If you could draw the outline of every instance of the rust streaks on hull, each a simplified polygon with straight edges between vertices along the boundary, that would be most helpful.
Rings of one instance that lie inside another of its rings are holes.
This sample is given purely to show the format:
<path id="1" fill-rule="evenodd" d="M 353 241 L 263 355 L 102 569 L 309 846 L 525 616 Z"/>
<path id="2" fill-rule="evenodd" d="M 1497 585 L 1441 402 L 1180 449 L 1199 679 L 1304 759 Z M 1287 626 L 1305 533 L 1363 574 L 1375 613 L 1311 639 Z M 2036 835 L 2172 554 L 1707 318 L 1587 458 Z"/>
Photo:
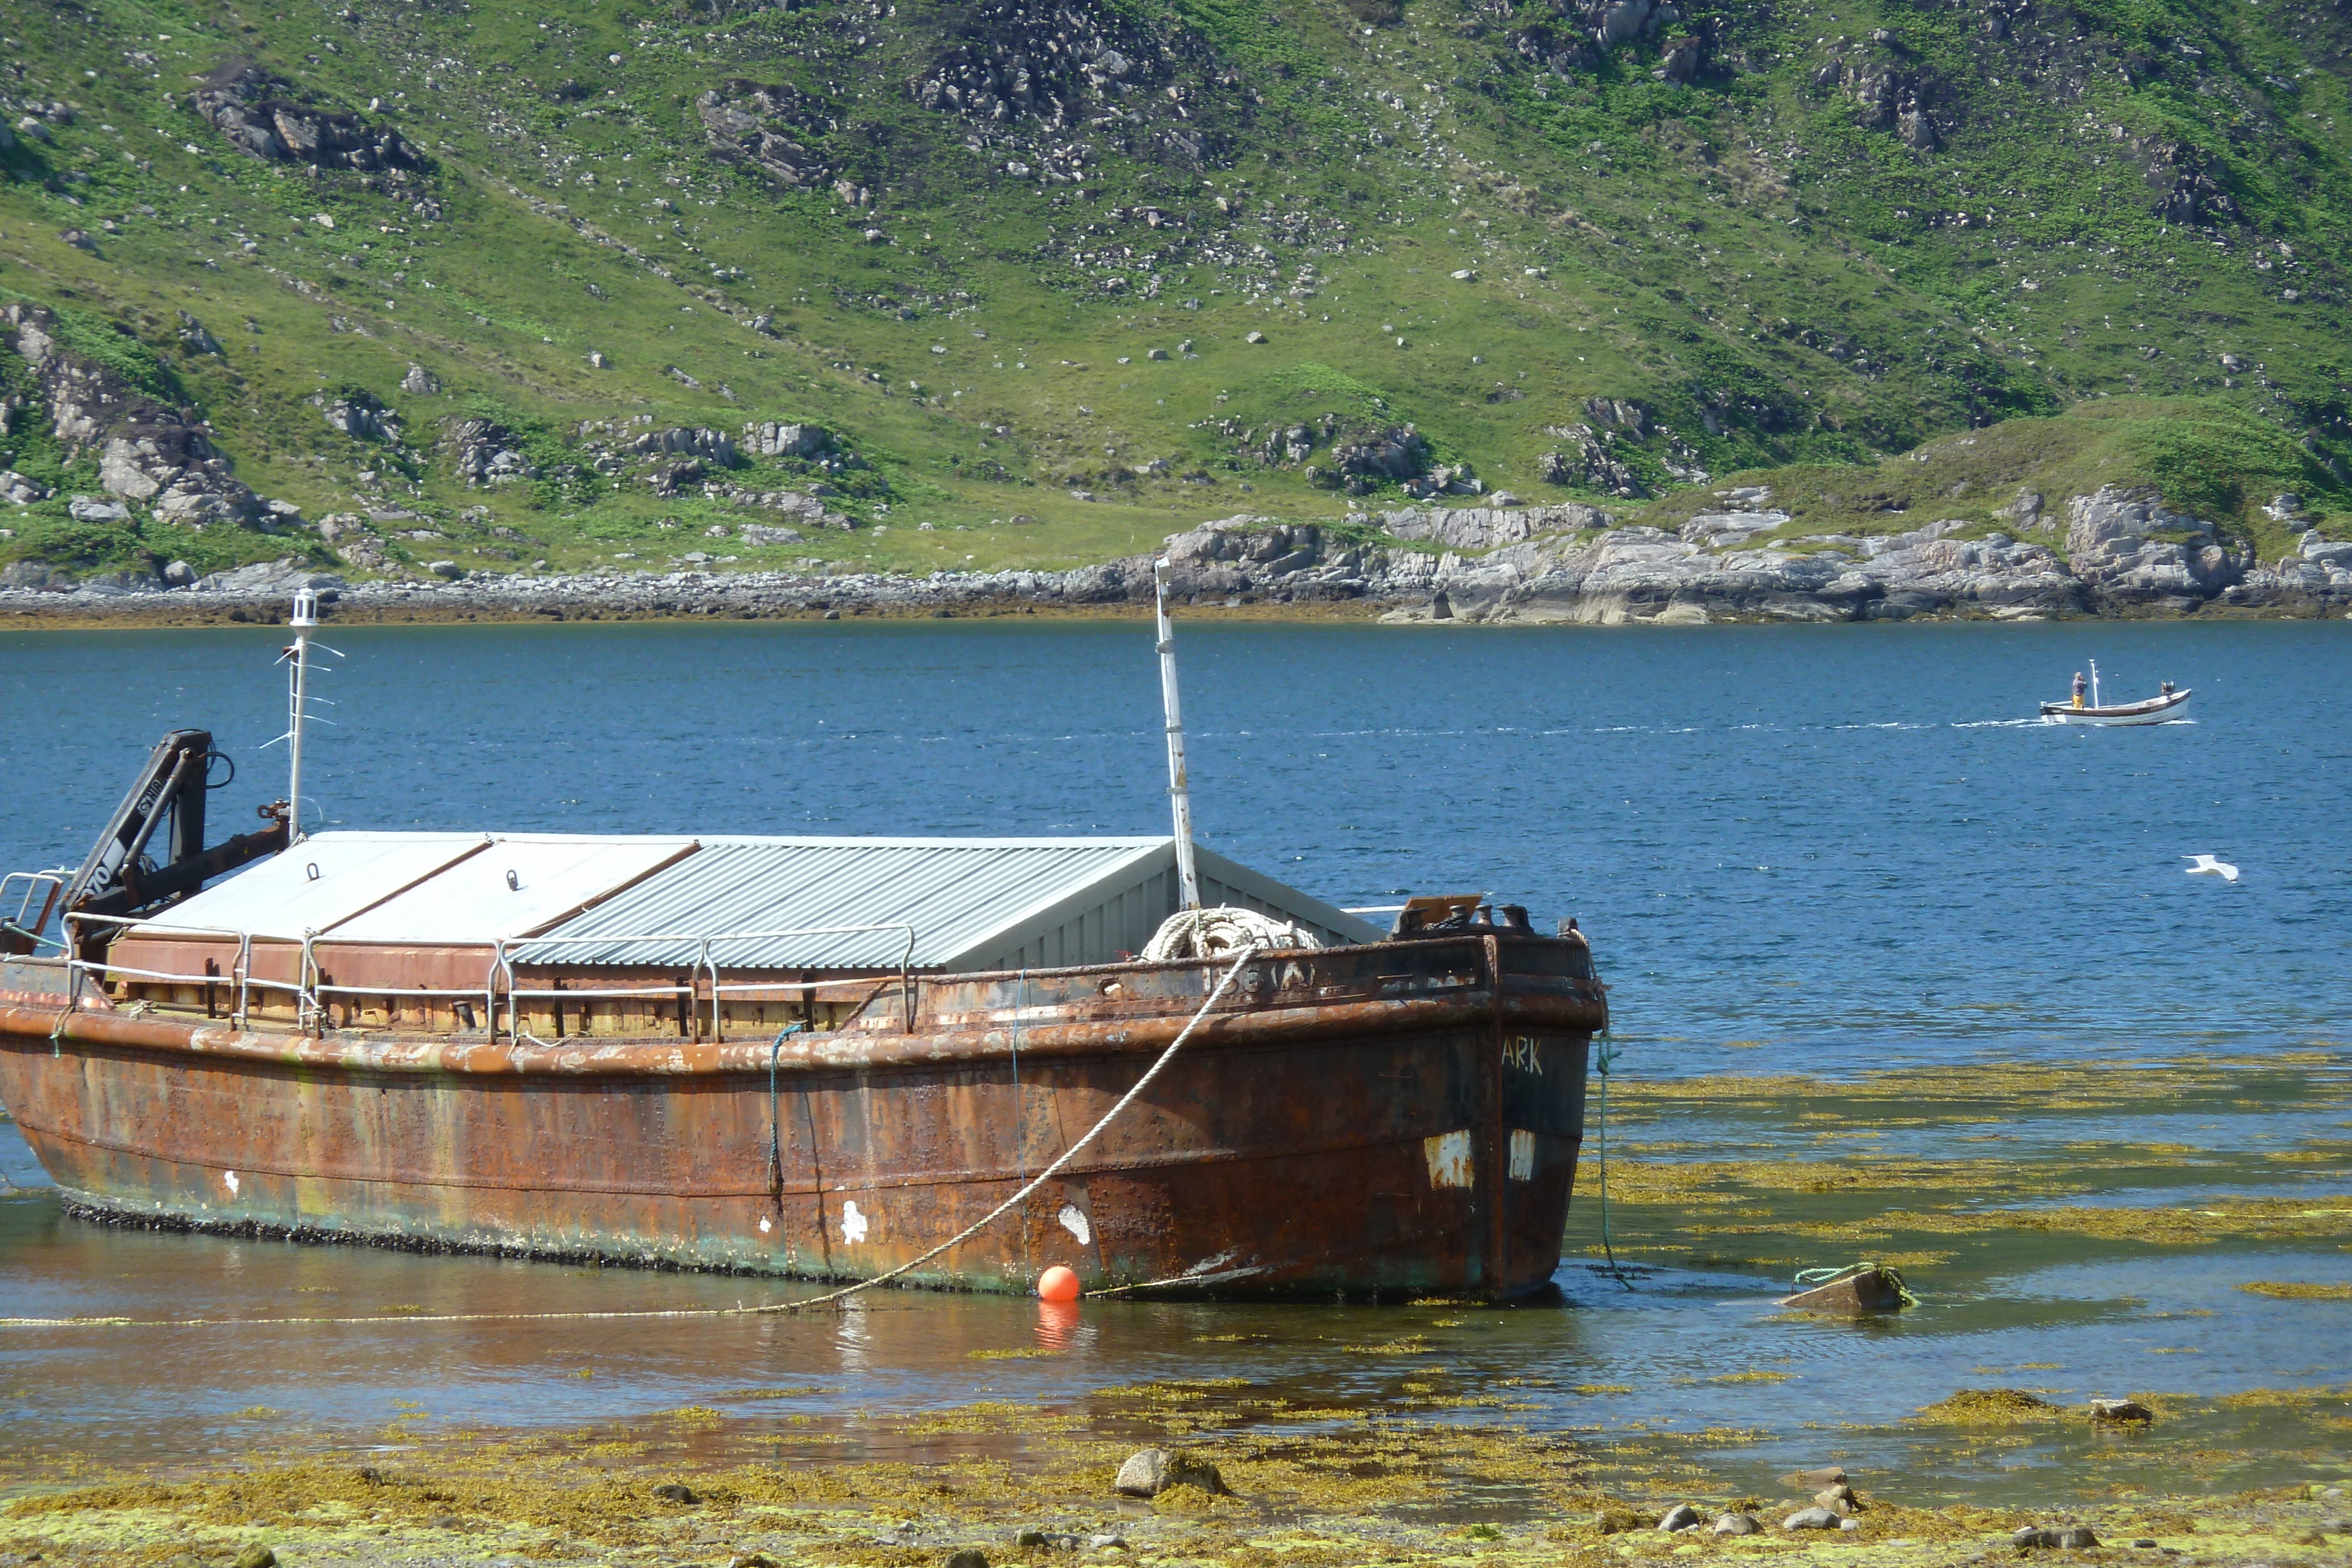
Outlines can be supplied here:
<path id="1" fill-rule="evenodd" d="M 37 1153 L 75 1202 L 150 1221 L 832 1279 L 869 1277 L 919 1257 L 989 1212 L 1108 1112 L 1199 1007 L 1214 975 L 1207 966 L 1179 962 L 1009 975 L 925 977 L 835 1028 L 783 1040 L 584 1039 L 560 1041 L 236 1027 L 100 1002 L 68 1011 L 64 993 L 25 988 L 35 966 L 11 966 L 13 999 L 0 1009 L 0 1089 Z M 1518 1294 L 1545 1285 L 1556 1265 L 1580 1142 L 1587 1041 L 1606 1013 L 1580 943 L 1470 937 L 1267 956 L 1101 1138 L 1004 1219 L 910 1277 L 909 1283 L 1020 1291 L 1058 1261 L 1095 1288 L 1149 1284 L 1222 1292 Z M 1447 1139 L 1462 1145 L 1441 1173 L 1427 1148 Z"/>

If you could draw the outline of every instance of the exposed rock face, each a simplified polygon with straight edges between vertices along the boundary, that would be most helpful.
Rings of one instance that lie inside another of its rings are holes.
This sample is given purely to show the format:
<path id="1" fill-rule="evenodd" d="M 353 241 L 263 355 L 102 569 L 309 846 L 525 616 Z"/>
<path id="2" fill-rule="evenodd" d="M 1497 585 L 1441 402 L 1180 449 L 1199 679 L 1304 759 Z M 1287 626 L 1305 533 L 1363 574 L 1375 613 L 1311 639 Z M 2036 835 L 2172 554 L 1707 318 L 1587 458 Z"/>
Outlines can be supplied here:
<path id="1" fill-rule="evenodd" d="M 804 423 L 759 422 L 744 425 L 742 434 L 745 446 L 761 457 L 813 457 L 834 449 L 834 437 L 821 426 Z"/>
<path id="2" fill-rule="evenodd" d="M 1378 515 L 1384 531 L 1400 539 L 1430 541 L 1457 550 L 1483 550 L 1517 543 L 1540 536 L 1612 526 L 1609 515 L 1589 507 L 1572 504 L 1509 509 L 1484 507 L 1394 510 Z"/>
<path id="3" fill-rule="evenodd" d="M 502 484 L 538 477 L 538 471 L 521 449 L 521 439 L 514 433 L 488 420 L 467 419 L 453 426 L 446 438 L 456 470 L 469 487 Z"/>
<path id="4" fill-rule="evenodd" d="M 27 363 L 48 407 L 55 434 L 72 455 L 96 447 L 100 453 L 100 482 L 110 494 L 134 502 L 152 502 L 159 517 L 199 528 L 216 521 L 250 522 L 263 516 L 262 503 L 235 476 L 230 462 L 212 445 L 209 430 L 184 412 L 167 407 L 103 364 L 70 354 L 60 340 L 57 319 L 46 308 L 13 302 L 0 308 L 0 335 Z"/>
<path id="5" fill-rule="evenodd" d="M 1057 131 L 1076 125 L 1089 100 L 1116 99 L 1152 89 L 1168 75 L 1168 57 L 1156 38 L 1108 8 L 1079 3 L 1047 5 L 1021 0 L 987 0 L 971 13 L 965 41 L 942 53 L 916 78 L 912 89 L 917 103 L 969 120 L 1000 124 L 1027 120 Z"/>
<path id="6" fill-rule="evenodd" d="M 2239 582 L 2252 560 L 2245 551 L 2221 544 L 2209 524 L 2169 511 L 2149 493 L 2105 487 L 2091 496 L 2074 497 L 2070 507 L 2065 546 L 2075 574 L 2095 592 L 2123 604 L 2179 600 L 2184 609 Z"/>
<path id="7" fill-rule="evenodd" d="M 1580 486 L 1622 498 L 1639 498 L 1650 494 L 1632 467 L 1609 452 L 1607 443 L 1589 424 L 1547 427 L 1547 433 L 1564 443 L 1561 447 L 1538 457 L 1538 476 L 1548 483 L 1563 486 Z"/>
<path id="8" fill-rule="evenodd" d="M 397 413 L 386 407 L 372 394 L 361 391 L 328 398 L 322 395 L 318 401 L 328 426 L 358 440 L 399 442 L 403 423 Z"/>
<path id="9" fill-rule="evenodd" d="M 196 112 L 251 155 L 264 160 L 369 172 L 422 168 L 425 161 L 391 127 L 371 126 L 356 114 L 335 112 L 299 103 L 288 96 L 292 86 L 248 60 L 231 60 L 212 72 L 191 97 Z"/>
<path id="10" fill-rule="evenodd" d="M 1816 86 L 1841 88 L 1856 107 L 1856 123 L 1866 129 L 1895 131 L 1914 150 L 1931 151 L 1940 146 L 1940 138 L 1929 110 L 1936 91 L 1932 76 L 1923 68 L 1876 57 L 1832 60 L 1815 74 Z"/>
<path id="11" fill-rule="evenodd" d="M 1411 481 L 1421 477 L 1429 468 L 1430 453 L 1426 443 L 1412 424 L 1407 423 L 1371 433 L 1362 438 L 1340 444 L 1332 450 L 1332 460 L 1342 483 L 1352 493 L 1366 494 L 1381 480 Z"/>
<path id="12" fill-rule="evenodd" d="M 696 109 L 716 159 L 755 166 L 783 185 L 797 186 L 823 185 L 833 172 L 825 159 L 807 144 L 815 138 L 837 129 L 838 120 L 831 106 L 789 84 L 763 84 L 738 77 L 701 94 Z"/>

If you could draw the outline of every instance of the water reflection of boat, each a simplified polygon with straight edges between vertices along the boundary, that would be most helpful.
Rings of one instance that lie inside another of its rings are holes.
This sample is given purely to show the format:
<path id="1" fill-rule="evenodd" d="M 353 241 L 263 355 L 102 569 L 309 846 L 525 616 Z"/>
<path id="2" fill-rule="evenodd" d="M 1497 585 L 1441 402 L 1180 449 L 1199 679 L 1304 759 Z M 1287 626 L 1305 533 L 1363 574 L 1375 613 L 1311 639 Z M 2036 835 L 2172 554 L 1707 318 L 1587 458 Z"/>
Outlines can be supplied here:
<path id="1" fill-rule="evenodd" d="M 1019 1290 L 1061 1262 L 1087 1284 L 1236 1294 L 1522 1293 L 1546 1286 L 1558 1262 L 1580 1143 L 1588 1045 L 1606 1009 L 1583 937 L 1538 936 L 1516 907 L 1424 900 L 1392 935 L 1202 849 L 1181 859 L 1174 838 L 960 841 L 331 832 L 284 843 L 274 825 L 253 868 L 212 887 L 201 823 L 208 737 L 190 730 L 166 742 L 78 879 L 26 880 L 60 915 L 59 936 L 37 945 L 51 910 L 19 917 L 0 963 L 0 1096 L 72 1207 L 137 1222 L 830 1278 L 867 1278 L 919 1259 L 1015 1194 L 1118 1105 L 1197 1012 L 1201 1024 L 1145 1092 L 1008 1217 L 908 1275 L 932 1286 Z M 1259 927 L 1265 949 L 1137 959 L 1192 879 L 1228 925 Z"/>

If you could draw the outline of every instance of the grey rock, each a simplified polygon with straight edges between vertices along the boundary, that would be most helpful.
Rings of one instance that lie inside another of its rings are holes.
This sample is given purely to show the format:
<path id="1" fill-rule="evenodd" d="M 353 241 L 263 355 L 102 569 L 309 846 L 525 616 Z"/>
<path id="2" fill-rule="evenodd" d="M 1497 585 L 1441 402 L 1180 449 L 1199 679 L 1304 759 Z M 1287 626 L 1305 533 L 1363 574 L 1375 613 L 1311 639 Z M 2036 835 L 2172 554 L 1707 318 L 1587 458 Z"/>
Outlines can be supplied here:
<path id="1" fill-rule="evenodd" d="M 1179 1451 L 1152 1448 L 1138 1451 L 1123 1462 L 1115 1480 L 1115 1490 L 1125 1495 L 1152 1498 L 1175 1486 L 1191 1485 L 1212 1493 L 1223 1494 L 1227 1490 L 1215 1466 Z"/>
<path id="2" fill-rule="evenodd" d="M 983 1552 L 978 1549 L 965 1548 L 951 1553 L 945 1561 L 942 1568 L 990 1568 L 989 1561 Z"/>
<path id="3" fill-rule="evenodd" d="M 1655 1528 L 1661 1531 L 1672 1533 L 1697 1528 L 1703 1521 L 1702 1516 L 1696 1507 L 1687 1503 L 1675 1505 L 1663 1515 Z"/>
<path id="4" fill-rule="evenodd" d="M 336 113 L 294 101 L 292 86 L 247 59 L 231 59 L 206 76 L 190 100 L 196 111 L 242 151 L 262 160 L 377 173 L 422 168 L 425 159 L 391 127 L 371 125 L 356 114 Z"/>
<path id="5" fill-rule="evenodd" d="M 99 499 L 77 495 L 68 503 L 68 512 L 77 520 L 87 522 L 124 522 L 130 518 L 129 508 L 118 501 Z"/>
<path id="6" fill-rule="evenodd" d="M 1815 1530 L 1836 1530 L 1842 1527 L 1841 1516 L 1828 1508 L 1816 1506 L 1801 1510 L 1789 1515 L 1783 1520 L 1781 1528 L 1785 1531 Z"/>
<path id="7" fill-rule="evenodd" d="M 441 386 L 436 377 L 419 364 L 411 362 L 400 384 L 402 392 L 412 396 L 436 395 L 440 392 Z"/>
<path id="8" fill-rule="evenodd" d="M 1033 1530 L 1019 1531 L 1014 1543 L 1017 1548 L 1075 1551 L 1084 1544 L 1084 1538 L 1075 1533 Z"/>
<path id="9" fill-rule="evenodd" d="M 234 1560 L 234 1568 L 276 1568 L 278 1561 L 273 1549 L 265 1544 L 255 1542 L 245 1547 Z"/>
<path id="10" fill-rule="evenodd" d="M 1098 1550 L 1124 1549 L 1129 1544 L 1124 1536 L 1112 1532 L 1102 1532 L 1089 1535 L 1085 1543 L 1089 1549 Z"/>
<path id="11" fill-rule="evenodd" d="M 47 498 L 53 493 L 44 485 L 13 470 L 0 471 L 0 498 L 20 507 Z"/>
<path id="12" fill-rule="evenodd" d="M 2075 1525 L 2063 1528 L 2056 1532 L 2057 1538 L 2054 1544 L 2061 1549 L 2092 1549 L 2101 1544 L 2094 1530 L 2090 1526 Z"/>
<path id="13" fill-rule="evenodd" d="M 454 560 L 441 559 L 426 563 L 426 570 L 436 577 L 454 581 L 465 578 L 467 574 L 467 570 Z"/>
<path id="14" fill-rule="evenodd" d="M 192 565 L 184 559 L 175 559 L 163 568 L 161 580 L 168 586 L 173 588 L 185 588 L 193 585 L 197 580 L 197 574 Z"/>
<path id="15" fill-rule="evenodd" d="M 1743 1512 L 1727 1512 L 1717 1517 L 1712 1525 L 1712 1533 L 1717 1536 L 1739 1536 L 1759 1533 L 1762 1529 L 1760 1522 L 1750 1514 Z"/>

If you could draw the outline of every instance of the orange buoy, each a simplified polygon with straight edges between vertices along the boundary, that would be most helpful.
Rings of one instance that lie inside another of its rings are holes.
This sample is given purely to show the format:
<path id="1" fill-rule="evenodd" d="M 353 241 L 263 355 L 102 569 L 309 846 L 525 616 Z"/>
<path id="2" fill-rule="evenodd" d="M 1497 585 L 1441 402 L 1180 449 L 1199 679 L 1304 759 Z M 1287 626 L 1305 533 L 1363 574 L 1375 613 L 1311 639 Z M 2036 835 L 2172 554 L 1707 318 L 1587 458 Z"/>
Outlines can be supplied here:
<path id="1" fill-rule="evenodd" d="M 1038 1280 L 1037 1293 L 1041 1300 L 1051 1302 L 1075 1302 L 1082 1293 L 1079 1277 L 1066 1266 L 1055 1265 L 1045 1270 Z"/>

